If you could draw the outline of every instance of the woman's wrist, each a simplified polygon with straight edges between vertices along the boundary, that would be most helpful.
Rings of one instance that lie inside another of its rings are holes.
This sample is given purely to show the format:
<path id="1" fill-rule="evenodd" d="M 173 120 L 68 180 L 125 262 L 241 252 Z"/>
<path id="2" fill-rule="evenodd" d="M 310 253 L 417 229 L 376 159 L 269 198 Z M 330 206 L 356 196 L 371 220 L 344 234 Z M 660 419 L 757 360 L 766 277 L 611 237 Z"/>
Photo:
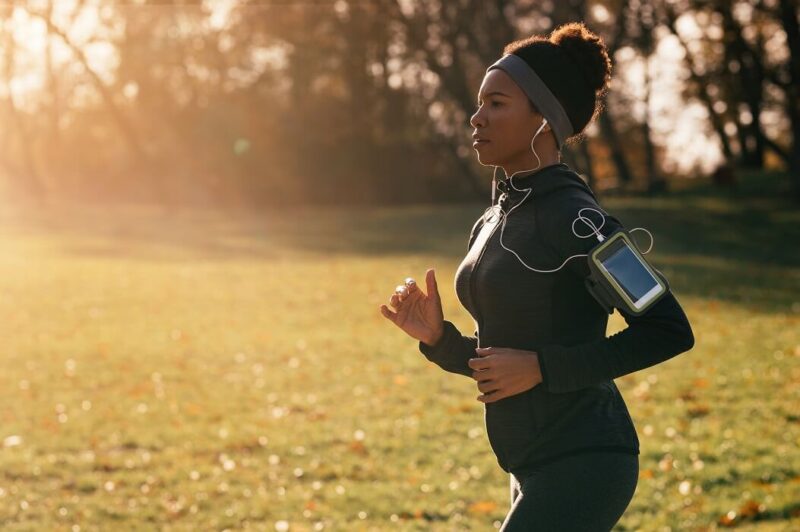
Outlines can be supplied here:
<path id="1" fill-rule="evenodd" d="M 444 329 L 443 324 L 439 329 L 434 332 L 428 339 L 424 339 L 422 342 L 430 346 L 434 346 L 440 341 L 444 334 Z"/>

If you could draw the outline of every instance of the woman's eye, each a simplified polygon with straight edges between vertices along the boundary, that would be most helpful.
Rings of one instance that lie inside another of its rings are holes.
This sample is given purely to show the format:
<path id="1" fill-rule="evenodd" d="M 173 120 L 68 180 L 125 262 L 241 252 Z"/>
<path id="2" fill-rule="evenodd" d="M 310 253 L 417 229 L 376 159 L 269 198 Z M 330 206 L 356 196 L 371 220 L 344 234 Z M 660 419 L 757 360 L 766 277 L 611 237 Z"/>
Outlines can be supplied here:
<path id="1" fill-rule="evenodd" d="M 490 106 L 495 107 L 501 106 L 502 104 L 502 102 L 496 101 L 493 101 L 489 102 Z M 481 105 L 480 103 L 476 105 L 475 110 L 476 111 L 478 111 L 480 109 Z"/>

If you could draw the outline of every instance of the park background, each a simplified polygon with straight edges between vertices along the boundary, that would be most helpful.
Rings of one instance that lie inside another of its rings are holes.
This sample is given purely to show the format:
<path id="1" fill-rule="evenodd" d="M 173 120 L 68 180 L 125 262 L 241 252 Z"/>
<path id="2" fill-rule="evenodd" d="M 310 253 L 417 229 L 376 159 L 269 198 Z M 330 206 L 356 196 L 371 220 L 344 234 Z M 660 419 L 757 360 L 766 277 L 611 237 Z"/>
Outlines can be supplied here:
<path id="1" fill-rule="evenodd" d="M 499 57 L 506 42 L 578 20 L 603 37 L 613 61 L 612 83 L 599 118 L 561 156 L 597 191 L 601 204 L 629 227 L 646 226 L 656 237 L 651 261 L 665 273 L 695 328 L 695 349 L 657 366 L 616 379 L 642 440 L 639 486 L 618 530 L 795 530 L 800 528 L 800 17 L 797 0 L 569 0 L 358 0 L 188 1 L 35 0 L 0 3 L 0 522 L 7 530 L 485 530 L 499 525 L 509 508 L 508 478 L 499 468 L 487 442 L 475 381 L 439 370 L 417 351 L 417 344 L 380 315 L 378 308 L 407 276 L 423 279 L 426 268 L 436 268 L 446 316 L 468 335 L 474 324 L 451 290 L 454 272 L 466 249 L 469 227 L 489 203 L 491 173 L 474 158 L 468 123 L 485 68 Z M 620 315 L 613 314 L 608 334 L 626 327 Z"/>

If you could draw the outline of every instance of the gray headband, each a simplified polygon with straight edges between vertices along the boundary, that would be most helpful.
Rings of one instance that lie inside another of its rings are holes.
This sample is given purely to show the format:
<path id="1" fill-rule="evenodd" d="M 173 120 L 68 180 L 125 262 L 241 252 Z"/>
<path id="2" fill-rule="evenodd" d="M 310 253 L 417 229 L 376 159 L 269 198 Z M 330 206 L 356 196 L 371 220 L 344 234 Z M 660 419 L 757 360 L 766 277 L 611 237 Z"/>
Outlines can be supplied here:
<path id="1" fill-rule="evenodd" d="M 512 54 L 507 54 L 490 66 L 486 72 L 496 68 L 503 70 L 509 75 L 539 109 L 550 125 L 554 133 L 560 150 L 564 142 L 573 132 L 573 127 L 565 111 L 558 100 L 532 68 L 519 56 Z"/>

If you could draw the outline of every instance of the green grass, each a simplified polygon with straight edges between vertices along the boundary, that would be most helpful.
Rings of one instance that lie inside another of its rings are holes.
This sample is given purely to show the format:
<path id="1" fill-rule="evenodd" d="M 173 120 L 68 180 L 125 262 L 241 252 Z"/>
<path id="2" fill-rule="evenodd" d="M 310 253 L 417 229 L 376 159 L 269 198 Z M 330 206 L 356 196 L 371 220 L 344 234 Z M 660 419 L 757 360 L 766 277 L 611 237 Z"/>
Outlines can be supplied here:
<path id="1" fill-rule="evenodd" d="M 150 530 L 230 529 L 297 530 L 486 530 L 499 525 L 509 508 L 508 478 L 495 462 L 483 428 L 483 410 L 473 380 L 441 371 L 417 352 L 416 343 L 380 315 L 378 308 L 407 275 L 423 280 L 426 267 L 436 267 L 447 318 L 469 333 L 473 322 L 455 298 L 451 280 L 466 247 L 467 232 L 485 204 L 339 210 L 327 208 L 268 210 L 259 213 L 185 211 L 166 214 L 151 209 L 55 209 L 37 214 L 19 212 L 0 214 L 0 364 L 0 471 L 0 520 L 5 530 Z M 665 273 L 695 328 L 696 348 L 662 364 L 617 380 L 639 431 L 642 446 L 640 479 L 634 499 L 617 530 L 711 530 L 721 528 L 726 515 L 742 530 L 791 530 L 800 526 L 800 210 L 768 198 L 735 199 L 686 194 L 652 199 L 614 198 L 602 203 L 628 227 L 645 226 L 657 237 L 651 260 Z M 615 313 L 608 332 L 625 327 Z"/>

